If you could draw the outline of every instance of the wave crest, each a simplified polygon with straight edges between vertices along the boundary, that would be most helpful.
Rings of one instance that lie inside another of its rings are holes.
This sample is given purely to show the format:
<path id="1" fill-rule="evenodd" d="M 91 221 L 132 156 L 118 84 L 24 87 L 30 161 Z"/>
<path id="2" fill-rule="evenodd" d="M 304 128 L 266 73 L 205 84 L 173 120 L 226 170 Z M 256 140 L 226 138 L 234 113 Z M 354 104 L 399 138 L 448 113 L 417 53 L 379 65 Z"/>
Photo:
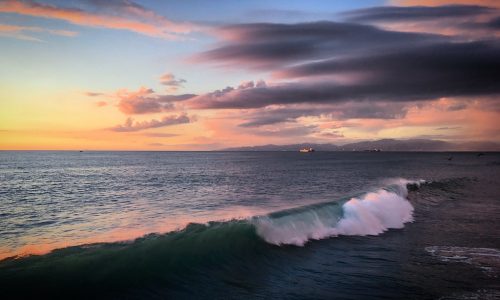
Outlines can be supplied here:
<path id="1" fill-rule="evenodd" d="M 256 229 L 257 234 L 267 242 L 276 245 L 288 244 L 302 246 L 310 240 L 317 240 L 342 235 L 378 235 L 390 229 L 403 228 L 405 223 L 413 221 L 413 214 L 414 208 L 406 198 L 408 193 L 408 186 L 417 187 L 425 181 L 411 181 L 403 179 L 391 181 L 392 184 L 385 188 L 346 200 L 303 207 L 299 210 L 294 210 L 289 213 L 283 213 L 254 218 L 252 221 Z"/>

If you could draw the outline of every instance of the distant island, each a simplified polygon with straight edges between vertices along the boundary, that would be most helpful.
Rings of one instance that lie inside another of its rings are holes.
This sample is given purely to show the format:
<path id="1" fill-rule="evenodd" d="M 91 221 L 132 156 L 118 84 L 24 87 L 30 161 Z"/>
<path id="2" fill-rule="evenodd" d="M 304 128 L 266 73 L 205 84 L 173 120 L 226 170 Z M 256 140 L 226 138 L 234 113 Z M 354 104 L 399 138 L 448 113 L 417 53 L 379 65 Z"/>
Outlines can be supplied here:
<path id="1" fill-rule="evenodd" d="M 329 143 L 322 144 L 312 143 L 307 143 L 280 145 L 270 144 L 266 145 L 237 147 L 221 149 L 223 151 L 298 151 L 305 148 L 313 148 L 317 151 L 394 151 L 500 151 L 500 144 L 493 142 L 475 142 L 453 143 L 439 140 L 421 139 L 409 139 L 405 140 L 389 139 L 381 139 L 379 140 L 358 142 L 341 145 L 337 145 Z"/>

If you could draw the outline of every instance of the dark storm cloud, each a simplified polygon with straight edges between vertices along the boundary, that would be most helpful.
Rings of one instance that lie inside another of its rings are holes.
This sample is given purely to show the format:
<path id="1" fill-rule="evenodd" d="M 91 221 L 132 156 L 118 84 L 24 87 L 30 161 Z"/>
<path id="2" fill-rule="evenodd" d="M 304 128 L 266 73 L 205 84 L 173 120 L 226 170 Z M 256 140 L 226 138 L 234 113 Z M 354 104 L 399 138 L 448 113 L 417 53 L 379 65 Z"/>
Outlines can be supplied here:
<path id="1" fill-rule="evenodd" d="M 447 5 L 445 6 L 438 6 L 430 7 L 424 6 L 402 7 L 391 6 L 387 7 L 376 7 L 351 11 L 341 14 L 344 16 L 350 21 L 357 22 L 373 22 L 398 22 L 438 20 L 444 18 L 464 18 L 474 17 L 486 14 L 494 13 L 498 11 L 497 9 L 482 6 L 472 5 Z"/>
<path id="2" fill-rule="evenodd" d="M 257 108 L 275 104 L 319 103 L 327 104 L 338 103 L 349 101 L 390 101 L 399 102 L 436 99 L 441 97 L 484 96 L 500 93 L 500 48 L 498 42 L 449 43 L 409 49 L 405 48 L 385 54 L 360 56 L 351 58 L 329 60 L 301 65 L 281 71 L 280 75 L 289 78 L 299 77 L 309 79 L 294 83 L 239 89 L 227 89 L 195 97 L 193 102 L 195 107 L 206 108 Z M 336 83 L 334 79 L 326 81 L 325 76 L 350 76 L 350 74 L 361 75 L 361 79 L 349 84 Z M 321 75 L 317 81 L 311 80 Z"/>
<path id="3" fill-rule="evenodd" d="M 307 80 L 270 86 L 268 85 L 234 89 L 228 88 L 198 96 L 193 98 L 192 105 L 199 108 L 257 108 L 275 104 L 322 103 L 339 103 L 349 101 L 391 101 L 398 102 L 422 100 L 430 100 L 442 97 L 491 95 L 500 93 L 500 47 L 498 41 L 479 41 L 463 43 L 450 42 L 407 48 L 395 48 L 378 53 L 331 59 L 312 63 L 307 63 L 280 70 L 276 73 L 285 78 L 302 78 Z M 328 80 L 324 78 L 332 75 L 350 77 L 353 74 L 362 78 L 348 84 L 337 83 L 334 79 Z"/>
<path id="4" fill-rule="evenodd" d="M 435 91 L 438 95 L 440 90 L 450 94 L 487 93 L 500 91 L 500 85 L 497 84 L 500 78 L 500 43 L 493 41 L 483 41 L 481 42 L 459 43 L 445 43 L 422 47 L 401 49 L 391 53 L 343 59 L 336 59 L 301 65 L 282 71 L 281 75 L 288 78 L 293 77 L 303 77 L 349 73 L 363 74 L 370 85 L 390 84 L 392 89 L 406 88 L 411 94 L 418 93 L 418 88 L 425 88 L 426 92 Z"/>
<path id="5" fill-rule="evenodd" d="M 313 60 L 329 58 L 335 55 L 342 55 L 375 51 L 397 47 L 409 47 L 431 42 L 447 40 L 447 37 L 422 33 L 412 33 L 388 31 L 368 25 L 324 21 L 293 24 L 281 24 L 261 23 L 243 24 L 221 27 L 217 32 L 228 41 L 214 49 L 201 53 L 194 58 L 198 61 L 213 62 L 224 64 L 236 64 L 242 67 L 271 69 L 280 66 L 305 60 Z"/>

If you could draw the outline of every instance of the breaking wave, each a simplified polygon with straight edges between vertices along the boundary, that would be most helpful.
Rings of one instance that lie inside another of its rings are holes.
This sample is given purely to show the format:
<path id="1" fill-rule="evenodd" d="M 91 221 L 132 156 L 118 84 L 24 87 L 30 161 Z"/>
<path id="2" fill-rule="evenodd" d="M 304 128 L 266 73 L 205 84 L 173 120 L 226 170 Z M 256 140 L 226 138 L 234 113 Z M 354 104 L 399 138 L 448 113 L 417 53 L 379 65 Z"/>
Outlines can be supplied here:
<path id="1" fill-rule="evenodd" d="M 405 223 L 413 221 L 413 207 L 406 198 L 408 193 L 408 185 L 419 186 L 423 181 L 410 181 L 403 179 L 398 179 L 386 187 L 360 196 L 329 203 L 318 204 L 289 210 L 254 218 L 251 222 L 256 226 L 257 234 L 267 242 L 275 245 L 290 244 L 302 246 L 308 241 L 322 239 L 342 235 L 378 235 L 390 229 L 403 228 Z"/>

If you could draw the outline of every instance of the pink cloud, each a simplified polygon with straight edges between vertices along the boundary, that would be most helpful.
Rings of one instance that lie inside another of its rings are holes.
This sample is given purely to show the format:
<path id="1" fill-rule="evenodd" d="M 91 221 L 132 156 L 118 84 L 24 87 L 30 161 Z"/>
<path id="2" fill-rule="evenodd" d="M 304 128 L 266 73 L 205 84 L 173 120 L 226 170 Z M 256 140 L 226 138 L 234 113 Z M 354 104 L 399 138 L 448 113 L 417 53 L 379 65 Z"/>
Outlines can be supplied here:
<path id="1" fill-rule="evenodd" d="M 119 101 L 118 103 L 118 107 L 124 114 L 139 114 L 154 113 L 171 110 L 174 108 L 174 102 L 181 101 L 191 98 L 196 95 L 191 94 L 173 95 L 166 95 L 156 94 L 152 88 L 141 87 L 136 91 L 130 91 L 126 89 L 118 90 L 115 96 Z"/>
<path id="2" fill-rule="evenodd" d="M 59 30 L 30 26 L 21 26 L 4 24 L 0 24 L 0 36 L 5 36 L 19 39 L 23 40 L 36 41 L 43 41 L 38 38 L 28 34 L 29 33 L 48 33 L 52 35 L 56 35 L 68 37 L 72 37 L 77 35 L 77 32 L 65 30 Z"/>
<path id="3" fill-rule="evenodd" d="M 469 4 L 472 5 L 478 5 L 494 7 L 500 7 L 500 2 L 497 0 L 392 0 L 391 2 L 396 5 L 400 5 L 411 6 L 415 5 L 426 6 L 454 5 L 462 4 L 465 5 Z"/>
<path id="4" fill-rule="evenodd" d="M 125 89 L 117 91 L 117 96 L 120 100 L 119 101 L 118 106 L 121 111 L 126 114 L 136 114 L 149 113 L 160 112 L 165 109 L 171 109 L 172 107 L 169 102 L 165 107 L 156 101 L 156 98 L 152 89 L 141 87 L 138 91 L 134 92 Z"/>
<path id="5" fill-rule="evenodd" d="M 104 101 L 99 101 L 95 103 L 98 107 L 103 107 L 108 105 L 108 103 Z"/>
<path id="6" fill-rule="evenodd" d="M 43 4 L 31 1 L 8 0 L 0 3 L 0 12 L 7 13 L 13 13 L 38 17 L 63 20 L 73 24 L 85 26 L 127 30 L 149 36 L 170 39 L 177 38 L 177 34 L 183 34 L 188 33 L 195 29 L 194 25 L 186 23 L 179 23 L 173 22 L 158 14 L 139 5 L 129 2 L 125 2 L 113 5 L 112 9 L 104 2 L 96 8 L 100 13 L 89 12 L 78 8 L 58 7 L 53 5 Z M 106 10 L 111 10 L 107 14 Z"/>
<path id="7" fill-rule="evenodd" d="M 159 120 L 154 119 L 149 121 L 143 121 L 141 122 L 135 121 L 131 118 L 127 118 L 127 119 L 123 125 L 118 125 L 111 128 L 112 131 L 123 132 L 130 132 L 143 130 L 152 128 L 156 128 L 176 125 L 189 123 L 194 119 L 189 117 L 185 114 L 178 115 L 174 115 L 166 116 Z"/>

